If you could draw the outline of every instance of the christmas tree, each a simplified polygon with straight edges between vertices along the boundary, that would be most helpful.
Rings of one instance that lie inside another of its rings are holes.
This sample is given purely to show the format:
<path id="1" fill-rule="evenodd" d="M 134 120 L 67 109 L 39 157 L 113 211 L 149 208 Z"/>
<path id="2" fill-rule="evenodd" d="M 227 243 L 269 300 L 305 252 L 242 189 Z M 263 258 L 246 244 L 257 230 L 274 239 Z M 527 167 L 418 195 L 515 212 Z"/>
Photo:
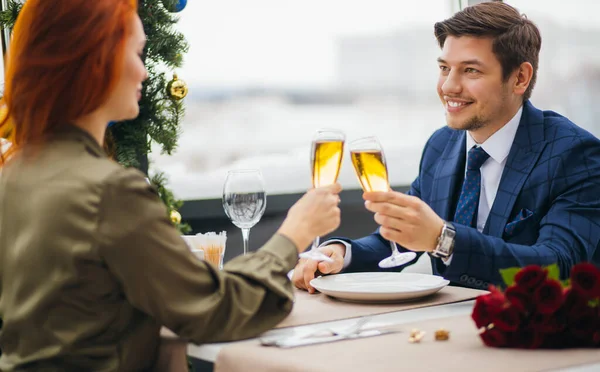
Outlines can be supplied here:
<path id="1" fill-rule="evenodd" d="M 148 71 L 148 79 L 144 82 L 139 116 L 133 120 L 124 122 L 110 123 L 106 132 L 105 145 L 108 154 L 122 165 L 128 167 L 136 167 L 146 174 L 149 174 L 148 154 L 151 150 L 151 143 L 158 144 L 162 153 L 171 154 L 176 148 L 180 130 L 180 123 L 184 113 L 183 99 L 187 93 L 187 86 L 175 76 L 168 82 L 167 72 L 181 66 L 183 54 L 187 52 L 188 46 L 183 35 L 175 30 L 174 26 L 179 20 L 173 13 L 183 10 L 187 0 L 138 0 L 138 12 L 144 26 L 147 42 L 142 57 Z M 175 226 L 183 233 L 191 231 L 189 225 L 181 223 L 181 216 L 177 211 L 183 203 L 175 198 L 173 194 L 167 187 L 167 177 L 161 172 L 150 172 L 154 175 L 149 179 L 157 189 L 161 198 L 167 207 L 168 213 Z M 6 7 L 0 14 L 0 27 L 11 30 L 17 18 L 24 1 L 8 0 Z"/>

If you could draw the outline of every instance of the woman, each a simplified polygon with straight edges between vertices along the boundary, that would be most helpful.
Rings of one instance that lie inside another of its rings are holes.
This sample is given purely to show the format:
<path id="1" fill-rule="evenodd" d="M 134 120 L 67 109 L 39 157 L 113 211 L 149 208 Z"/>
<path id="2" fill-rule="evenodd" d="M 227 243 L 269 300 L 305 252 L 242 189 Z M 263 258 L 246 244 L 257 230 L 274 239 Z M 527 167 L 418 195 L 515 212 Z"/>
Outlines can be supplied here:
<path id="1" fill-rule="evenodd" d="M 297 262 L 297 254 L 317 236 L 328 233 L 339 225 L 339 185 L 309 191 L 290 209 L 288 216 L 272 239 L 256 253 L 234 259 L 221 272 L 206 262 L 196 260 L 167 218 L 164 206 L 139 171 L 121 167 L 104 156 L 102 145 L 107 121 L 135 118 L 143 82 L 147 74 L 141 59 L 145 38 L 135 0 L 27 0 L 15 26 L 7 64 L 4 101 L 9 117 L 0 126 L 0 132 L 11 126 L 11 157 L 2 156 L 0 185 L 0 317 L 4 321 L 0 335 L 0 370 L 43 370 L 130 371 L 148 368 L 152 364 L 162 324 L 182 337 L 198 343 L 238 339 L 254 336 L 276 325 L 292 308 L 292 287 L 286 274 Z"/>

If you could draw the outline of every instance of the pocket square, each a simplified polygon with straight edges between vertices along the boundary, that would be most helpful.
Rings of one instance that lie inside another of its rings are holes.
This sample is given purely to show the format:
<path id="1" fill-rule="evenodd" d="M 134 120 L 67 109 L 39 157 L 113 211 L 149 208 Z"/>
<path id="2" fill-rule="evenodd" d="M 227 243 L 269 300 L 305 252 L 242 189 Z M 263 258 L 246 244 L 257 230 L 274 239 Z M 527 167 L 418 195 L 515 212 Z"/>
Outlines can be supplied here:
<path id="1" fill-rule="evenodd" d="M 527 224 L 526 220 L 530 219 L 535 213 L 526 208 L 522 208 L 512 221 L 508 223 L 505 227 L 504 231 L 507 235 L 512 236 L 516 234 L 521 231 L 523 226 Z"/>

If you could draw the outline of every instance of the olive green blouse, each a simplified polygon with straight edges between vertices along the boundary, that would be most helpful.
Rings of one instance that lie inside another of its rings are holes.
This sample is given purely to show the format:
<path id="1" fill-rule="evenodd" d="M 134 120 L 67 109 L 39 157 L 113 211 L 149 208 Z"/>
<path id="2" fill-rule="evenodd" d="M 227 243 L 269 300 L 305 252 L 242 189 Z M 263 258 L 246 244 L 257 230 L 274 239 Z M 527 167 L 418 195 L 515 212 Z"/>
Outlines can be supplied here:
<path id="1" fill-rule="evenodd" d="M 23 149 L 0 171 L 0 316 L 3 320 L 0 336 L 0 370 L 42 370 L 131 371 L 149 368 L 153 363 L 161 326 L 166 326 L 181 337 L 196 343 L 224 341 L 252 337 L 276 325 L 291 311 L 293 297 L 292 286 L 286 275 L 296 264 L 297 252 L 293 242 L 278 234 L 257 252 L 231 260 L 222 271 L 193 255 L 169 220 L 165 207 L 142 173 L 133 169 L 126 169 L 106 157 L 98 144 L 86 131 L 70 126 L 52 135 L 43 145 Z"/>

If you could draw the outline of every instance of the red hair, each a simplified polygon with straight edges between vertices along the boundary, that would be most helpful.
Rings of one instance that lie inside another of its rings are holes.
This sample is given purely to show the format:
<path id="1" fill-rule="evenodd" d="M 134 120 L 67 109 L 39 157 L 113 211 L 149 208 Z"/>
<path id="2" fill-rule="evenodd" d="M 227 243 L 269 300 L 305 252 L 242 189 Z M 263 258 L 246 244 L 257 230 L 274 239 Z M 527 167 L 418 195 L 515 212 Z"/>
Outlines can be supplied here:
<path id="1" fill-rule="evenodd" d="M 27 0 L 17 18 L 8 52 L 5 73 L 5 90 L 0 105 L 0 109 L 7 110 L 0 121 L 0 137 L 7 137 L 12 143 L 10 150 L 0 156 L 0 168 L 10 155 L 26 144 L 40 140 L 54 129 L 92 112 L 105 103 L 118 78 L 123 59 L 126 36 L 129 31 L 131 17 L 137 14 L 137 0 Z"/>

